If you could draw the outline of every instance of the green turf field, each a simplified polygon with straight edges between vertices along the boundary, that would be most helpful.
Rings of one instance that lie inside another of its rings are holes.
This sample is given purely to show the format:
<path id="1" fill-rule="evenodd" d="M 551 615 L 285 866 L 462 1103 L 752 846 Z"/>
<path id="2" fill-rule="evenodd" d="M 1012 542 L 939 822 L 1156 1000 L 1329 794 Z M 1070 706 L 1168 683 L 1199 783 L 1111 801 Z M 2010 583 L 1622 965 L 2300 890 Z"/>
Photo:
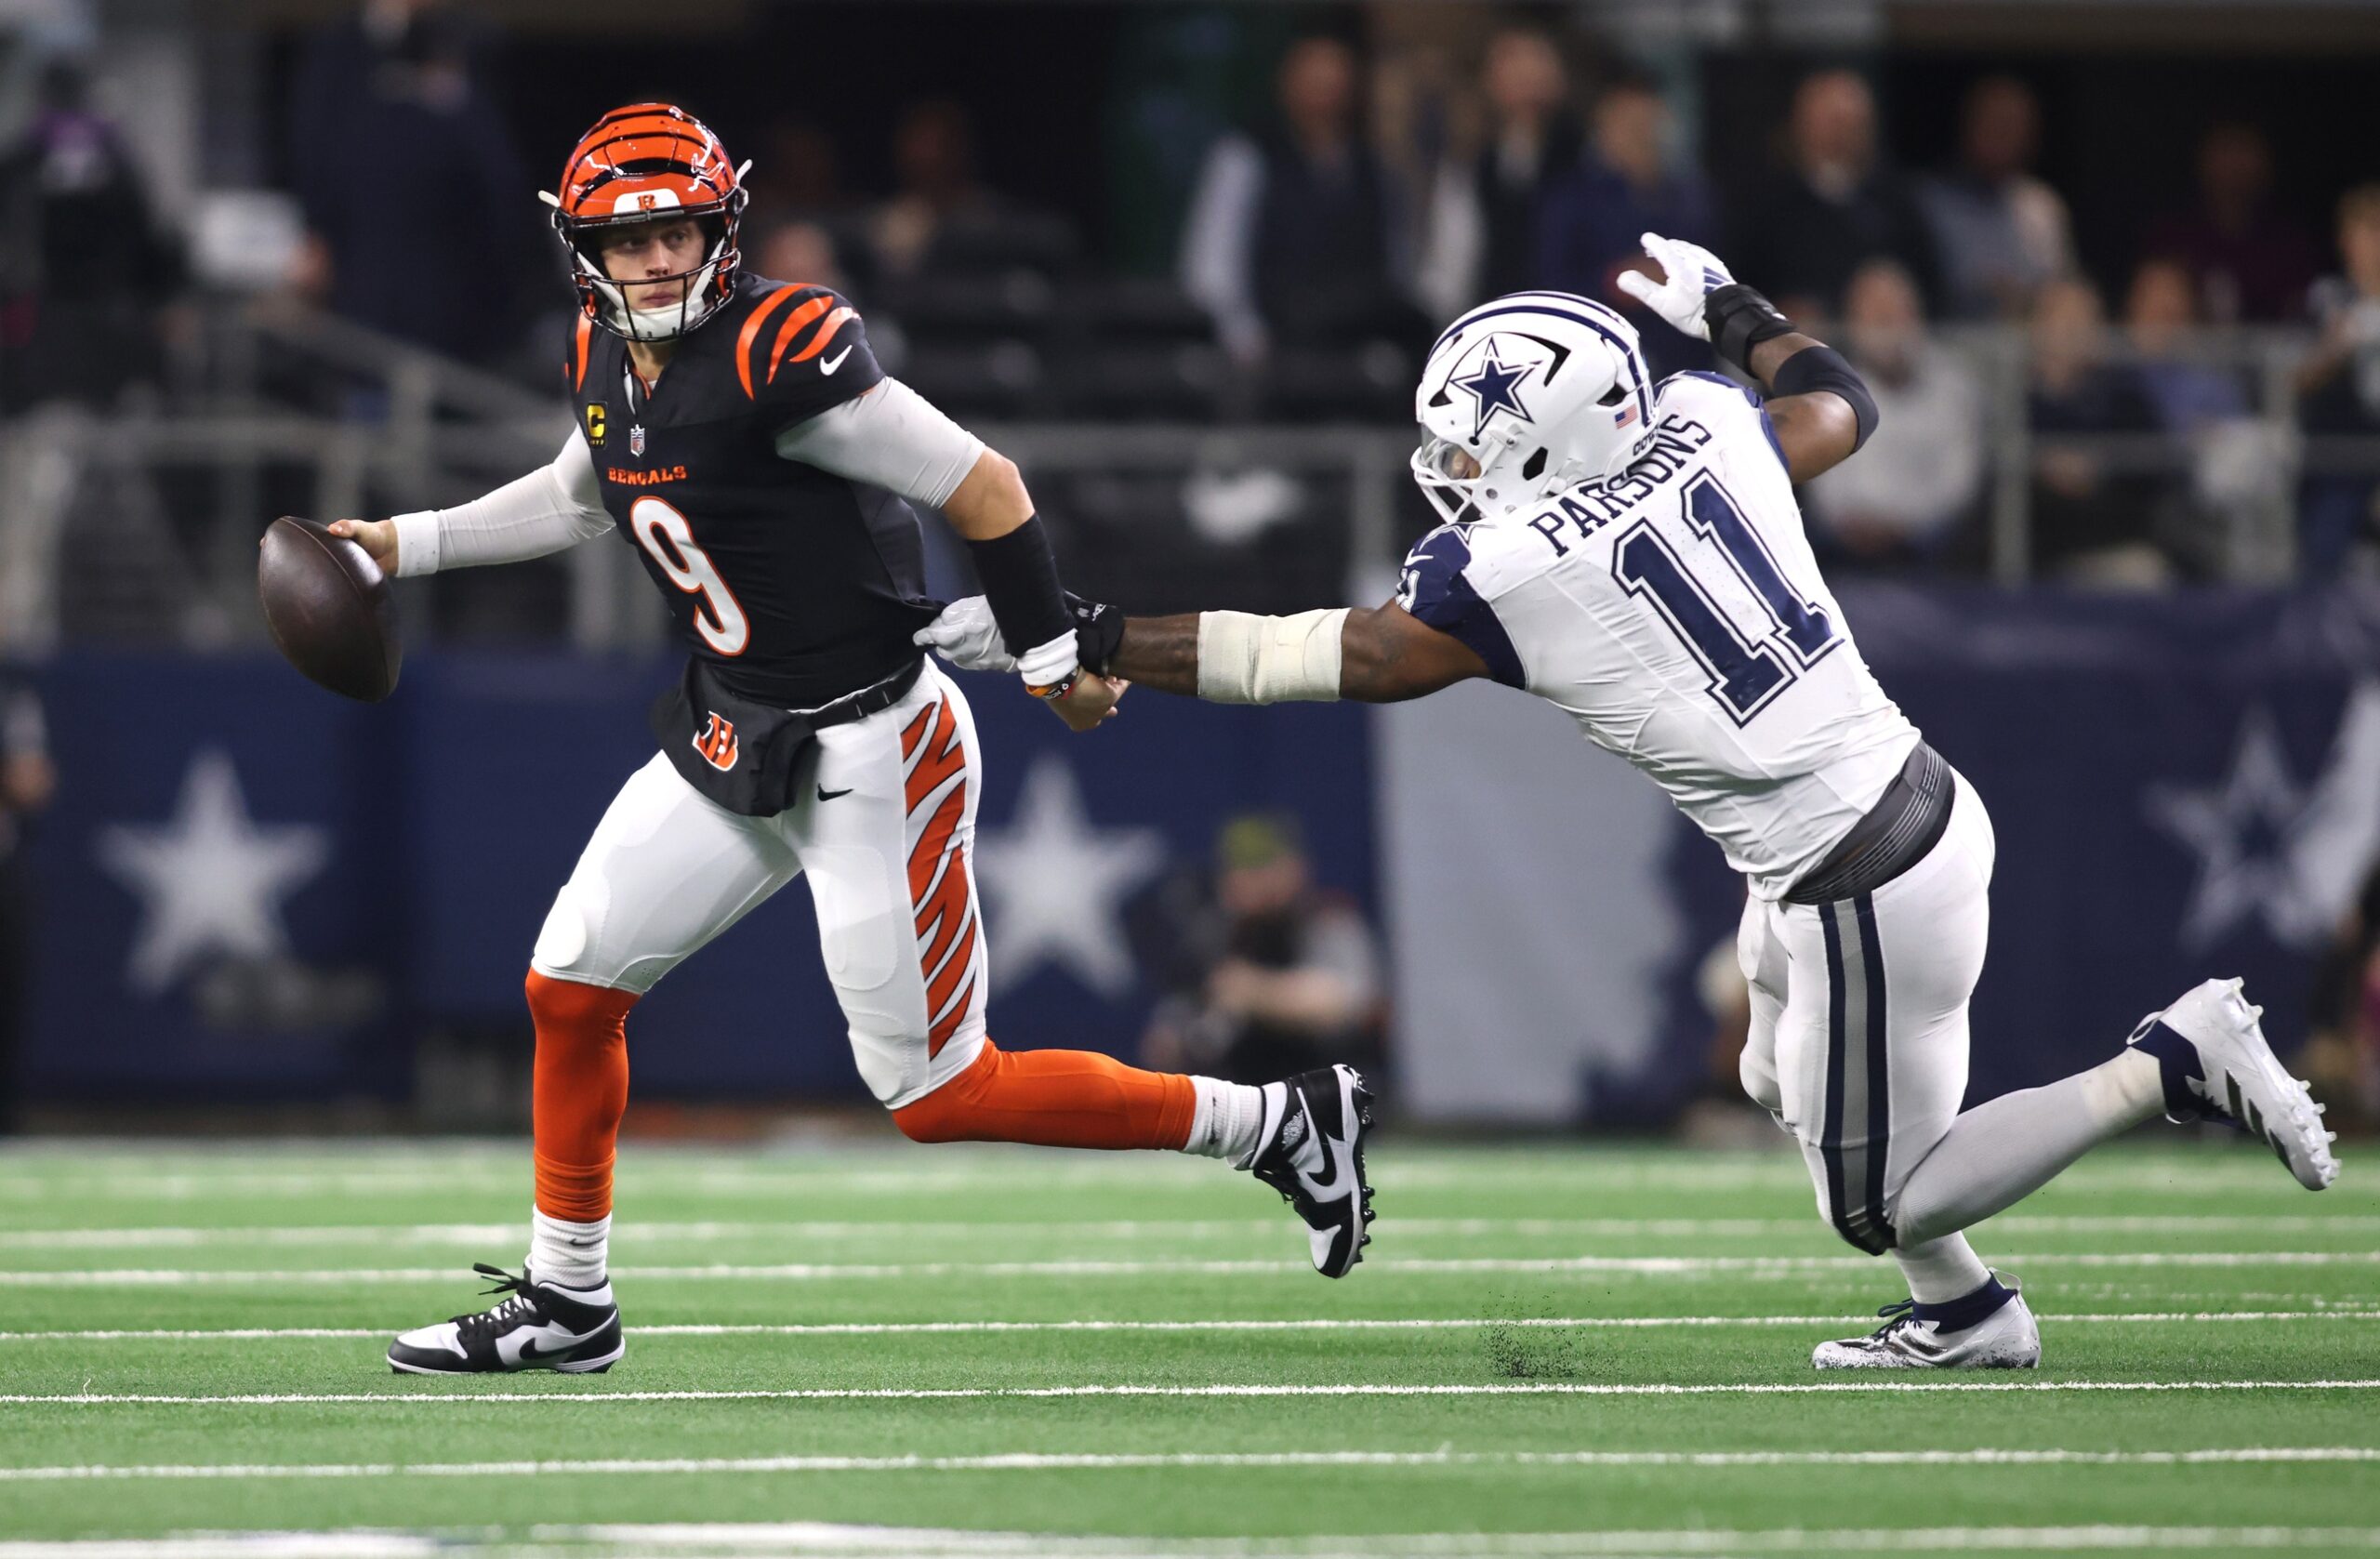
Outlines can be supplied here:
<path id="1" fill-rule="evenodd" d="M 1798 1157 L 1671 1151 L 1407 1146 L 1385 1136 L 1373 1155 L 1381 1220 L 1368 1263 L 1340 1284 L 1315 1276 L 1289 1213 L 1264 1189 L 1205 1161 L 897 1145 L 796 1152 L 626 1150 L 613 1255 L 629 1353 L 608 1376 L 397 1379 L 381 1360 L 387 1333 L 476 1306 L 469 1262 L 516 1262 L 525 1242 L 526 1145 L 362 1143 L 279 1149 L 54 1144 L 0 1154 L 0 1556 L 10 1539 L 338 1530 L 345 1555 L 444 1552 L 464 1542 L 536 1553 L 1768 1553 L 2368 1552 L 2380 1548 L 2380 1199 L 2351 1150 L 2340 1187 L 2307 1196 L 2263 1152 L 2231 1145 L 2104 1153 L 1976 1237 L 1986 1256 L 2023 1277 L 2049 1351 L 2037 1376 L 1874 1379 L 1813 1375 L 1807 1350 L 1897 1293 L 1889 1265 L 1854 1255 L 1817 1221 Z M 219 1540 L 178 1552 L 312 1552 Z"/>

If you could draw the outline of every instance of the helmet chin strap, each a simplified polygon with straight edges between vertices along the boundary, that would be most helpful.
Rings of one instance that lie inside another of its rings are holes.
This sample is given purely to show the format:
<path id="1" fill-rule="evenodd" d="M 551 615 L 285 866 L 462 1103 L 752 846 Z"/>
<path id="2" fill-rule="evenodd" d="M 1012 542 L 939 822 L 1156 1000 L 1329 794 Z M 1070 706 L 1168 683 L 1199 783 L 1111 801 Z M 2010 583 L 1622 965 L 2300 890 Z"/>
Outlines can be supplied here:
<path id="1" fill-rule="evenodd" d="M 703 300 L 723 256 L 724 237 L 716 242 L 706 263 L 687 279 L 681 301 L 657 309 L 641 310 L 628 305 L 624 285 L 597 271 L 582 256 L 578 262 L 588 270 L 589 281 L 629 340 L 651 343 L 674 339 L 690 332 L 714 310 L 717 302 Z"/>

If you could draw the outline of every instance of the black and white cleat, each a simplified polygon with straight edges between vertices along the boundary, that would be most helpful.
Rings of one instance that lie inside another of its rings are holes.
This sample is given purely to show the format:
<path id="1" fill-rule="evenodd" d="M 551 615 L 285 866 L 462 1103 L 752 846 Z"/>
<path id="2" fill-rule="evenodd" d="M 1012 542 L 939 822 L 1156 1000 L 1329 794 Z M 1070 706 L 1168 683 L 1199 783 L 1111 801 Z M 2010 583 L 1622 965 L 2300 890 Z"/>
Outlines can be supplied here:
<path id="1" fill-rule="evenodd" d="M 547 1369 L 574 1373 L 606 1372 L 625 1354 L 621 1320 L 608 1283 L 585 1291 L 537 1283 L 526 1273 L 517 1277 L 482 1262 L 473 1269 L 494 1283 L 485 1292 L 509 1295 L 491 1309 L 401 1333 L 388 1350 L 388 1361 L 397 1373 L 453 1374 Z"/>
<path id="2" fill-rule="evenodd" d="M 2149 1015 L 2135 1030 L 2130 1043 L 2158 1059 L 2163 1079 L 2168 1117 L 2176 1121 L 2225 1120 L 2267 1142 L 2296 1180 L 2308 1190 L 2320 1191 L 2335 1181 L 2338 1170 L 2320 1106 L 2311 1102 L 2307 1084 L 2293 1077 L 2273 1053 L 2260 1029 L 2261 1009 L 2246 1002 L 2240 979 L 2205 981 L 2163 1011 Z"/>
<path id="3" fill-rule="evenodd" d="M 1268 1117 L 1260 1132 L 1258 1151 L 1244 1167 L 1281 1194 L 1307 1225 L 1313 1265 L 1326 1276 L 1342 1277 L 1360 1262 L 1374 1216 L 1365 1169 L 1365 1140 L 1373 1124 L 1371 1096 L 1356 1070 L 1342 1064 L 1297 1075 L 1263 1090 Z"/>

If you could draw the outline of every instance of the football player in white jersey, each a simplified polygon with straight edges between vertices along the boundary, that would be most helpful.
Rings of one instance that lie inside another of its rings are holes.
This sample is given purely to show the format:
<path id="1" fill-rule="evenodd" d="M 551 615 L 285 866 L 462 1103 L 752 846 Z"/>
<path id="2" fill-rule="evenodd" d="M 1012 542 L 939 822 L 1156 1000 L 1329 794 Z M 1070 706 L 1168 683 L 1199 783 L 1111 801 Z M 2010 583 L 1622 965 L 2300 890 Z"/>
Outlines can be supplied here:
<path id="1" fill-rule="evenodd" d="M 1410 699 L 1473 678 L 1522 688 L 1568 711 L 1588 739 L 1645 771 L 1722 850 L 1751 888 L 1738 945 L 1753 1007 L 1741 1079 L 1803 1147 L 1823 1217 L 1858 1249 L 1896 1258 L 1910 1288 L 1874 1334 L 1818 1345 L 1817 1367 L 2024 1367 L 2039 1361 L 2039 1333 L 2016 1283 L 1987 1268 L 1960 1232 L 2030 1195 L 2090 1148 L 2155 1116 L 2229 1119 L 2268 1140 L 2300 1183 L 2319 1191 L 2336 1174 L 2319 1109 L 2271 1053 L 2236 981 L 2208 981 L 2144 1020 L 2111 1059 L 2070 1077 L 1959 1111 L 1967 1082 L 1968 1002 L 1984 957 L 1994 837 L 1982 800 L 1879 688 L 1815 563 L 1792 489 L 1854 454 L 1875 425 L 1875 405 L 1855 371 L 1697 245 L 1645 235 L 1664 277 L 1623 276 L 1630 292 L 1762 387 L 1703 372 L 1649 382 L 1633 327 L 1617 312 L 1576 295 L 1531 291 L 1489 300 L 1454 321 L 1431 349 L 1417 394 L 1416 479 L 1448 522 L 1413 547 L 1394 602 L 1276 618 L 1220 611 L 1152 620 L 1078 601 L 1083 664 L 1116 677 L 1223 702 Z M 958 602 L 920 637 L 963 665 L 1001 664 L 987 613 Z"/>

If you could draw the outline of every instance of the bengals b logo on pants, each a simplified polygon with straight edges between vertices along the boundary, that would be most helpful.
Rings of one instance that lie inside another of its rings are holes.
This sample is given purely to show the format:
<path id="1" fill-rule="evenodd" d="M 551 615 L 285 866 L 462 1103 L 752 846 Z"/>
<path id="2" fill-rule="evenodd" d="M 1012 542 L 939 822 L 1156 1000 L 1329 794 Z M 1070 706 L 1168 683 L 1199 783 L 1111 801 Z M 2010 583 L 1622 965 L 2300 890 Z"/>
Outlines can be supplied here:
<path id="1" fill-rule="evenodd" d="M 732 770 L 738 759 L 738 746 L 734 725 L 715 712 L 709 712 L 707 727 L 694 738 L 694 746 L 706 760 L 721 772 Z"/>

